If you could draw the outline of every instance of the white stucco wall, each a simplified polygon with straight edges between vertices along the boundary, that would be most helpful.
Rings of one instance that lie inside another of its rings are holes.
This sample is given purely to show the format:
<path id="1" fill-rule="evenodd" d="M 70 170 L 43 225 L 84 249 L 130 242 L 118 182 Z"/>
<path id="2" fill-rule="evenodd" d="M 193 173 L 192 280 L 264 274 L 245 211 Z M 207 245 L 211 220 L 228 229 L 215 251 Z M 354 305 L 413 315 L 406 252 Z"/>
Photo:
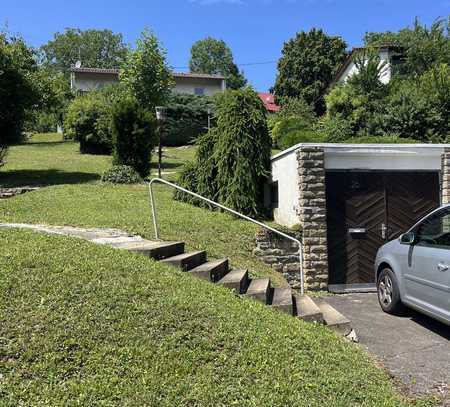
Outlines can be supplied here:
<path id="1" fill-rule="evenodd" d="M 380 66 L 385 63 L 385 66 L 382 71 L 380 75 L 380 81 L 385 84 L 386 84 L 391 80 L 392 72 L 390 61 L 390 54 L 389 50 L 380 50 L 379 57 L 380 55 Z M 345 83 L 348 79 L 359 71 L 353 61 L 351 61 L 337 81 L 339 83 Z"/>
<path id="2" fill-rule="evenodd" d="M 225 79 L 215 78 L 198 78 L 174 76 L 175 86 L 172 92 L 179 93 L 195 94 L 195 89 L 199 88 L 204 90 L 204 95 L 211 96 L 226 89 Z M 118 75 L 114 74 L 77 72 L 71 72 L 71 88 L 76 91 L 81 91 L 86 92 L 101 88 L 101 87 L 118 82 Z"/>
<path id="3" fill-rule="evenodd" d="M 299 192 L 298 184 L 299 178 L 297 168 L 297 161 L 295 152 L 291 153 L 278 159 L 272 159 L 272 182 L 278 182 L 278 208 L 274 208 L 274 220 L 279 224 L 291 227 L 299 223 L 296 212 L 297 206 L 298 208 Z"/>
<path id="4" fill-rule="evenodd" d="M 77 73 L 71 72 L 71 86 L 72 90 L 81 91 L 85 92 L 94 90 L 103 87 L 107 85 L 113 84 L 118 82 L 118 74 L 109 74 L 81 73 Z"/>
<path id="5" fill-rule="evenodd" d="M 319 144 L 298 144 L 272 157 L 272 181 L 278 181 L 279 201 L 278 208 L 274 210 L 274 218 L 277 223 L 290 227 L 298 223 L 298 218 L 296 212 L 299 198 L 298 175 L 296 151 L 303 146 L 314 146 L 323 147 L 325 154 L 325 169 L 329 171 L 334 170 L 353 170 L 368 171 L 372 170 L 399 171 L 441 171 L 441 156 L 448 145 L 440 144 L 430 145 L 413 144 L 383 145 Z"/>
<path id="6" fill-rule="evenodd" d="M 196 78 L 186 77 L 174 77 L 176 85 L 173 91 L 176 93 L 180 93 L 195 94 L 195 89 L 197 88 L 204 89 L 204 95 L 208 96 L 212 96 L 219 92 L 224 91 L 224 80 L 211 78 L 213 79 Z"/>

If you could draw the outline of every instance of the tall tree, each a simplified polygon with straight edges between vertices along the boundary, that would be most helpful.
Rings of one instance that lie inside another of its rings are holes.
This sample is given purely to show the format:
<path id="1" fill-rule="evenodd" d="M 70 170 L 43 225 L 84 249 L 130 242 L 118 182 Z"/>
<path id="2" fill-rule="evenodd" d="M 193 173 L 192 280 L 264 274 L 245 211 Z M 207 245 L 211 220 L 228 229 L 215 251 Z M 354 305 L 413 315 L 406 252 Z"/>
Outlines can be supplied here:
<path id="1" fill-rule="evenodd" d="M 153 111 L 153 107 L 165 103 L 174 84 L 173 78 L 166 59 L 166 52 L 154 34 L 148 30 L 144 30 L 137 42 L 136 49 L 129 52 L 128 56 L 121 67 L 120 74 L 120 79 L 124 84 L 129 93 L 138 100 L 142 107 Z"/>
<path id="2" fill-rule="evenodd" d="M 238 89 L 244 87 L 247 82 L 242 71 L 241 73 L 233 60 L 233 56 L 231 50 L 223 40 L 218 40 L 211 37 L 207 37 L 194 43 L 191 48 L 190 71 L 194 73 L 216 74 L 225 76 L 227 83 L 227 87 L 233 89 Z"/>
<path id="3" fill-rule="evenodd" d="M 2 165 L 7 149 L 8 145 L 20 141 L 26 116 L 27 110 L 39 102 L 39 93 L 37 87 L 34 85 L 33 78 L 37 68 L 32 51 L 21 38 L 15 37 L 8 37 L 5 33 L 0 33 L 0 166 Z"/>
<path id="4" fill-rule="evenodd" d="M 82 65 L 86 67 L 109 68 L 117 68 L 125 58 L 127 54 L 128 47 L 124 44 L 122 34 L 118 33 L 114 33 L 110 30 L 100 30 L 94 29 L 82 30 L 78 28 L 68 28 L 62 33 L 58 32 L 54 34 L 54 38 L 40 48 L 41 53 L 40 57 L 42 63 L 59 71 L 66 72 L 78 61 L 81 61 Z"/>
<path id="5" fill-rule="evenodd" d="M 308 32 L 301 32 L 285 43 L 282 52 L 282 56 L 278 62 L 278 73 L 273 91 L 281 104 L 284 97 L 301 97 L 309 104 L 313 106 L 316 112 L 320 114 L 324 112 L 324 92 L 332 80 L 345 56 L 346 43 L 339 37 L 326 35 L 321 29 L 313 29 Z"/>

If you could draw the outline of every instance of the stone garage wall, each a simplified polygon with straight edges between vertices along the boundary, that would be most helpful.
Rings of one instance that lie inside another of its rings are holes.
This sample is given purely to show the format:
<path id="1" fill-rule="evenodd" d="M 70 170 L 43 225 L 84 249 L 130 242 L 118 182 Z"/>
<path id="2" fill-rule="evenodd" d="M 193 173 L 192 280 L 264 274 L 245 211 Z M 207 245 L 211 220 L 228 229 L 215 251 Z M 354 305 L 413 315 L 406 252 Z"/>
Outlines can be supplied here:
<path id="1" fill-rule="evenodd" d="M 442 193 L 442 204 L 446 204 L 450 203 L 450 147 L 442 154 L 442 164 L 441 175 L 442 187 L 441 185 Z"/>
<path id="2" fill-rule="evenodd" d="M 299 198 L 298 213 L 299 221 L 303 236 L 303 268 L 305 276 L 305 288 L 312 290 L 318 290 L 327 289 L 328 281 L 328 261 L 327 238 L 326 201 L 325 170 L 324 160 L 325 156 L 323 148 L 319 147 L 302 147 L 297 152 L 297 156 L 299 180 Z"/>
<path id="3" fill-rule="evenodd" d="M 289 283 L 291 287 L 300 289 L 301 284 L 299 266 L 298 245 L 294 242 L 288 240 L 270 231 L 262 229 L 256 234 L 256 248 L 252 252 L 264 262 L 270 265 L 275 271 L 280 272 Z M 292 236 L 298 238 L 300 236 Z"/>

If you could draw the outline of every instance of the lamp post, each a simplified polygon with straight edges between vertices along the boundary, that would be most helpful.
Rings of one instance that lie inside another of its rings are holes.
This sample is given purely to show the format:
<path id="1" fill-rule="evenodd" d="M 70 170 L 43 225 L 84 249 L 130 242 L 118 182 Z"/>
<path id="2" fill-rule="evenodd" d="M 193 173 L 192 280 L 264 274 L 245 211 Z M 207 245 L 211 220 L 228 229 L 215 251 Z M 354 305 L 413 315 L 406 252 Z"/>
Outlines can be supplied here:
<path id="1" fill-rule="evenodd" d="M 164 121 L 165 121 L 166 117 L 166 108 L 161 106 L 157 106 L 155 107 L 156 115 L 157 126 L 158 136 L 158 178 L 161 178 L 162 156 L 161 131 L 161 126 Z"/>

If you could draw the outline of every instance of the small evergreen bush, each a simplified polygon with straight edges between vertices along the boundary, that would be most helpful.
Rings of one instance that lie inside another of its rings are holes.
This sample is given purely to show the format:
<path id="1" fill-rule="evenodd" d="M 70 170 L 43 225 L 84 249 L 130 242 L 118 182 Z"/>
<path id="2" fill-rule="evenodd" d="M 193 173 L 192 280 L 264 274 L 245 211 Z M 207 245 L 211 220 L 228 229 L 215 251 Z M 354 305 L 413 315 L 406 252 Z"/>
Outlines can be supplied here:
<path id="1" fill-rule="evenodd" d="M 133 167 L 141 177 L 145 177 L 149 174 L 150 168 L 151 152 L 157 141 L 155 121 L 151 113 L 145 110 L 138 104 L 136 100 L 129 98 L 124 98 L 116 103 L 113 109 L 112 116 L 112 125 L 114 152 L 113 164 L 127 165 Z"/>
<path id="2" fill-rule="evenodd" d="M 64 124 L 64 137 L 67 139 L 73 139 L 80 142 L 80 153 L 103 154 L 110 154 L 112 150 L 111 111 L 110 104 L 107 98 L 100 92 L 90 92 L 89 94 L 75 98 L 69 106 Z"/>
<path id="3" fill-rule="evenodd" d="M 129 184 L 140 183 L 142 180 L 138 173 L 132 167 L 125 165 L 115 165 L 109 169 L 104 172 L 101 179 L 103 183 L 104 182 L 120 184 Z"/>

